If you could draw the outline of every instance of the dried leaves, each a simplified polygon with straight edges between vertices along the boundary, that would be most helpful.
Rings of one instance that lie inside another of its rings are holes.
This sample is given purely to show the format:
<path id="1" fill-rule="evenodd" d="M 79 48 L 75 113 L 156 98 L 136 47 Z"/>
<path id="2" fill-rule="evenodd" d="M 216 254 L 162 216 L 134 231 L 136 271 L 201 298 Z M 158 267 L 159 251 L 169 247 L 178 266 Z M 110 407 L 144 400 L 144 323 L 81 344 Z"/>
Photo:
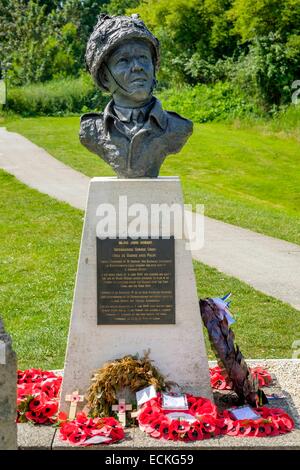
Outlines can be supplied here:
<path id="1" fill-rule="evenodd" d="M 153 364 L 149 357 L 149 351 L 141 358 L 129 355 L 106 364 L 94 374 L 91 385 L 87 394 L 87 398 L 91 416 L 110 416 L 112 412 L 111 408 L 113 404 L 117 402 L 117 393 L 122 389 L 128 388 L 133 393 L 152 384 L 158 392 L 170 388 L 171 383 L 165 381 L 165 379 Z"/>

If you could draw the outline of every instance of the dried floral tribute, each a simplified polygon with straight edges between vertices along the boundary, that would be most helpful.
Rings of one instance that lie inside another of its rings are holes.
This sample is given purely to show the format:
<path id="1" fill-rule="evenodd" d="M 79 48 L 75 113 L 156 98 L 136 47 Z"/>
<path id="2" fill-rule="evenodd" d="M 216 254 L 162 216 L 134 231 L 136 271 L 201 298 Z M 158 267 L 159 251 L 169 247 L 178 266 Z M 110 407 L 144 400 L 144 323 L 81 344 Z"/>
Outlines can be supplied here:
<path id="1" fill-rule="evenodd" d="M 141 358 L 135 356 L 129 355 L 106 364 L 95 373 L 92 379 L 92 383 L 87 394 L 88 405 L 91 416 L 110 416 L 112 412 L 112 407 L 117 401 L 117 393 L 123 389 L 127 388 L 133 393 L 146 387 L 152 385 L 159 391 L 167 390 L 173 383 L 167 382 L 160 372 L 152 363 L 149 357 L 149 351 Z"/>

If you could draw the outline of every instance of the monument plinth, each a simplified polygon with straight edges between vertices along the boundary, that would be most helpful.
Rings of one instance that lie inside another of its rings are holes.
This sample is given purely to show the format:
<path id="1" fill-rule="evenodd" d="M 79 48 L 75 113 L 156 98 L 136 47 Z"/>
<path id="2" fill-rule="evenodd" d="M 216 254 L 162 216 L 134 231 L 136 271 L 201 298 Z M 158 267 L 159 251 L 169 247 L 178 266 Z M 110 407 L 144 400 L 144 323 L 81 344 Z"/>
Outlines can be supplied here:
<path id="1" fill-rule="evenodd" d="M 93 372 L 109 361 L 128 355 L 142 354 L 150 348 L 150 358 L 168 379 L 177 383 L 183 391 L 211 398 L 211 393 L 208 364 L 204 341 L 191 253 L 186 247 L 187 239 L 177 238 L 175 229 L 169 218 L 159 217 L 153 220 L 151 209 L 157 205 L 169 207 L 175 204 L 183 209 L 183 199 L 179 177 L 167 177 L 132 179 L 119 179 L 115 177 L 92 178 L 90 185 L 81 245 L 66 357 L 60 409 L 67 410 L 69 405 L 64 400 L 65 396 L 75 390 L 85 394 L 89 386 Z M 110 208 L 115 210 L 115 224 L 108 216 L 107 221 L 111 223 L 107 233 L 103 233 L 104 212 Z M 111 324 L 99 321 L 99 308 L 103 310 L 103 305 L 109 308 L 104 311 L 113 317 Z M 120 203 L 126 195 L 128 214 L 124 214 L 124 207 Z M 121 223 L 129 213 L 128 225 Z M 135 225 L 137 212 L 139 212 L 139 224 Z M 110 298 L 108 288 L 110 284 L 113 292 Z M 124 227 L 129 228 L 129 233 L 124 233 Z M 157 234 L 156 238 L 150 239 L 153 233 Z M 112 246 L 120 248 L 114 252 Z M 116 261 L 109 267 L 111 260 Z M 132 307 L 131 313 L 129 307 L 131 301 Z"/>

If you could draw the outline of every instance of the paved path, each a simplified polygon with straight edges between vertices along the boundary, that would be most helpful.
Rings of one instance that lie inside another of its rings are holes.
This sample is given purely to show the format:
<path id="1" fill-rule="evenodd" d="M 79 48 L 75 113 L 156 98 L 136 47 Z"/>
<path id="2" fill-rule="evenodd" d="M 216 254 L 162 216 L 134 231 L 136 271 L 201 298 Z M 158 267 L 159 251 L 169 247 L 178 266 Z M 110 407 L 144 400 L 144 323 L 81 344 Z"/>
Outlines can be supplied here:
<path id="1" fill-rule="evenodd" d="M 205 222 L 205 244 L 201 250 L 193 251 L 193 258 L 216 268 L 225 273 L 240 279 L 257 289 L 280 300 L 287 302 L 300 311 L 300 246 L 250 231 L 206 217 Z M 0 127 L 0 167 L 12 174 L 27 185 L 80 209 L 85 209 L 89 178 L 63 164 L 51 156 L 44 150 L 38 147 L 17 133 L 11 133 Z"/>

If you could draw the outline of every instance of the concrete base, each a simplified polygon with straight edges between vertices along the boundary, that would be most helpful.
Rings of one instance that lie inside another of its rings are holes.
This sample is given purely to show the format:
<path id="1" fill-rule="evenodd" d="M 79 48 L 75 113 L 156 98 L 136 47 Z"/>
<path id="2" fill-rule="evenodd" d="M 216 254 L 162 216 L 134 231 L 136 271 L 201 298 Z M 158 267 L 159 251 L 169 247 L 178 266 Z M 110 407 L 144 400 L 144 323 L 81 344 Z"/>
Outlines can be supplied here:
<path id="1" fill-rule="evenodd" d="M 175 286 L 176 324 L 160 325 L 97 325 L 96 256 L 96 226 L 100 219 L 96 214 L 98 206 L 103 203 L 110 204 L 116 209 L 117 220 L 125 214 L 119 214 L 119 196 L 127 196 L 127 206 L 138 203 L 143 205 L 148 211 L 147 218 L 151 213 L 151 204 L 166 204 L 170 206 L 175 203 L 182 207 L 183 201 L 180 180 L 176 177 L 162 177 L 155 179 L 120 179 L 112 178 L 94 178 L 90 185 L 78 268 L 63 380 L 60 409 L 68 412 L 69 404 L 64 401 L 64 397 L 77 389 L 83 395 L 90 385 L 93 371 L 103 366 L 107 362 L 131 354 L 142 354 L 150 348 L 150 357 L 165 376 L 180 385 L 187 392 L 211 398 L 208 364 L 204 341 L 195 280 L 192 263 L 191 251 L 186 250 L 186 239 L 176 239 L 173 226 L 169 229 L 166 219 L 160 220 L 157 227 L 160 234 L 164 230 L 170 230 L 169 235 L 175 235 Z"/>

